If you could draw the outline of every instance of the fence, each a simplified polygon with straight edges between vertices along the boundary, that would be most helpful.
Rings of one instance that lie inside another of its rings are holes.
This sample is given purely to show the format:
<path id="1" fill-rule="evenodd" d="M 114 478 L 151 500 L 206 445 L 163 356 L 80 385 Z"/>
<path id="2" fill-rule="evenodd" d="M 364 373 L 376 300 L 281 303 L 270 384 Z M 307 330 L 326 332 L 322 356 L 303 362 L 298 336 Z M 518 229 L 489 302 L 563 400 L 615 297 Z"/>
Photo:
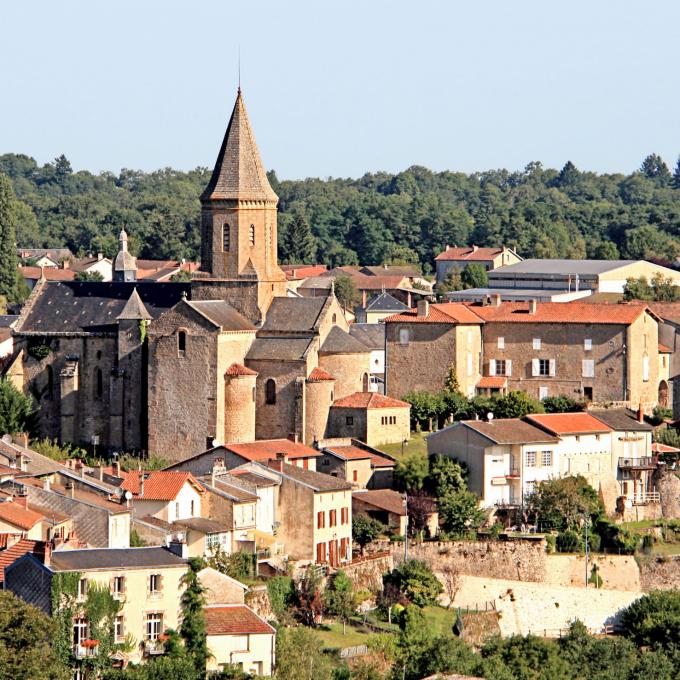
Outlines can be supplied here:
<path id="1" fill-rule="evenodd" d="M 349 647 L 340 649 L 340 658 L 343 659 L 351 658 L 368 654 L 368 647 L 365 645 L 356 645 L 358 646 Z"/>
<path id="2" fill-rule="evenodd" d="M 458 611 L 463 614 L 496 611 L 496 603 L 494 599 L 490 601 L 485 601 L 481 603 L 470 603 L 463 605 L 457 607 Z"/>

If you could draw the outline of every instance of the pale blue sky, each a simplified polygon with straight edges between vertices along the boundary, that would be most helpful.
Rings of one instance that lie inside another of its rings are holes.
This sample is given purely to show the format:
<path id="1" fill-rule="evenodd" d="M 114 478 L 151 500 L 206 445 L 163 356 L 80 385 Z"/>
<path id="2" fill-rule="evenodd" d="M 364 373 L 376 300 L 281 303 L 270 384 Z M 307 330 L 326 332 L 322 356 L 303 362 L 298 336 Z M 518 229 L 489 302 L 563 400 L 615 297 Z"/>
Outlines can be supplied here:
<path id="1" fill-rule="evenodd" d="M 167 166 L 184 169 L 213 164 L 233 103 L 237 82 L 237 56 L 240 43 L 244 97 L 265 163 L 283 178 L 359 176 L 368 171 L 398 171 L 415 164 L 467 172 L 502 167 L 517 170 L 533 159 L 558 168 L 569 158 L 581 169 L 630 172 L 653 150 L 673 165 L 680 151 L 680 78 L 679 61 L 680 5 L 679 1 L 599 0 L 559 2 L 553 0 L 383 1 L 326 0 L 262 2 L 144 0 L 5 1 L 0 14 L 0 63 L 2 67 L 0 118 L 0 152 L 28 153 L 42 163 L 64 152 L 77 169 L 118 171 L 122 167 L 152 169 Z"/>

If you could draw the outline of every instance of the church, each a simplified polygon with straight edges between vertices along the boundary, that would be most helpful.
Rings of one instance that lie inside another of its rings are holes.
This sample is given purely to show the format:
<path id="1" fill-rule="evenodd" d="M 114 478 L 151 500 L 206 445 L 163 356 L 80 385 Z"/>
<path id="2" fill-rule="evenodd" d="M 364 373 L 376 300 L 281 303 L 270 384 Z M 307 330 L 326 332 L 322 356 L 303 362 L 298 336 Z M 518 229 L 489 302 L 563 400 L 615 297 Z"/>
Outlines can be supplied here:
<path id="1" fill-rule="evenodd" d="M 370 348 L 351 336 L 345 316 L 331 289 L 328 297 L 300 298 L 287 290 L 286 278 L 277 261 L 277 196 L 268 182 L 240 90 L 209 182 L 201 197 L 201 266 L 188 283 L 159 283 L 136 281 L 136 260 L 127 250 L 127 234 L 122 230 L 112 282 L 38 281 L 15 326 L 15 354 L 5 374 L 36 401 L 39 435 L 74 444 L 95 444 L 108 451 L 143 451 L 175 461 L 218 444 L 255 441 L 259 439 L 290 438 L 309 444 L 326 436 L 333 402 L 369 388 Z"/>

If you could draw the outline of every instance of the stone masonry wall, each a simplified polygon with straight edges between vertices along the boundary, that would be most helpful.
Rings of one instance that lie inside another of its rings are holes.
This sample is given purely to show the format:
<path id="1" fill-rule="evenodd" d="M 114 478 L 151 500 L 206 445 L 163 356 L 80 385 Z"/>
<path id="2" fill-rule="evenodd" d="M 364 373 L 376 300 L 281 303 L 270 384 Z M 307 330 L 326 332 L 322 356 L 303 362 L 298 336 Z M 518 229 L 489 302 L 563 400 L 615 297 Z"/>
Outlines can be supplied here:
<path id="1" fill-rule="evenodd" d="M 677 588 L 680 581 L 680 557 L 676 556 L 672 557 L 647 558 L 643 557 L 639 561 L 641 586 L 643 591 L 647 592 L 653 590 L 667 590 Z"/>
<path id="2" fill-rule="evenodd" d="M 382 589 L 382 576 L 392 570 L 394 565 L 394 560 L 391 554 L 384 555 L 355 562 L 348 566 L 344 566 L 343 570 L 352 581 L 354 591 L 365 589 L 375 593 Z"/>

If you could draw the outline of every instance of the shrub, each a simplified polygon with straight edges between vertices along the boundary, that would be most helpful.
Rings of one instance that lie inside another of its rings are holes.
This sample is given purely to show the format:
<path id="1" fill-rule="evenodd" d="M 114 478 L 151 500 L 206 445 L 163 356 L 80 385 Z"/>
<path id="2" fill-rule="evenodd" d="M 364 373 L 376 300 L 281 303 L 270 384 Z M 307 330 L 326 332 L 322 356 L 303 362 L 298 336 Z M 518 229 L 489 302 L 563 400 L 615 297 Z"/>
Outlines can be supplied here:
<path id="1" fill-rule="evenodd" d="M 270 605 L 273 612 L 279 620 L 283 617 L 287 610 L 295 604 L 295 586 L 292 578 L 285 576 L 275 576 L 267 582 L 267 589 Z"/>
<path id="2" fill-rule="evenodd" d="M 395 588 L 410 602 L 420 607 L 436 604 L 438 596 L 443 592 L 443 586 L 434 574 L 428 564 L 421 560 L 410 559 L 383 576 L 384 588 Z"/>
<path id="3" fill-rule="evenodd" d="M 553 534 L 548 534 L 545 536 L 546 544 L 546 553 L 554 553 L 556 549 L 556 536 Z"/>
<path id="4" fill-rule="evenodd" d="M 624 634 L 640 646 L 652 646 L 657 644 L 667 646 L 680 640 L 680 590 L 669 590 L 667 591 L 652 591 L 634 602 L 622 613 L 620 621 Z"/>
<path id="5" fill-rule="evenodd" d="M 556 547 L 558 552 L 565 553 L 569 553 L 578 552 L 580 549 L 580 537 L 576 532 L 569 530 L 558 533 L 556 540 Z"/>

